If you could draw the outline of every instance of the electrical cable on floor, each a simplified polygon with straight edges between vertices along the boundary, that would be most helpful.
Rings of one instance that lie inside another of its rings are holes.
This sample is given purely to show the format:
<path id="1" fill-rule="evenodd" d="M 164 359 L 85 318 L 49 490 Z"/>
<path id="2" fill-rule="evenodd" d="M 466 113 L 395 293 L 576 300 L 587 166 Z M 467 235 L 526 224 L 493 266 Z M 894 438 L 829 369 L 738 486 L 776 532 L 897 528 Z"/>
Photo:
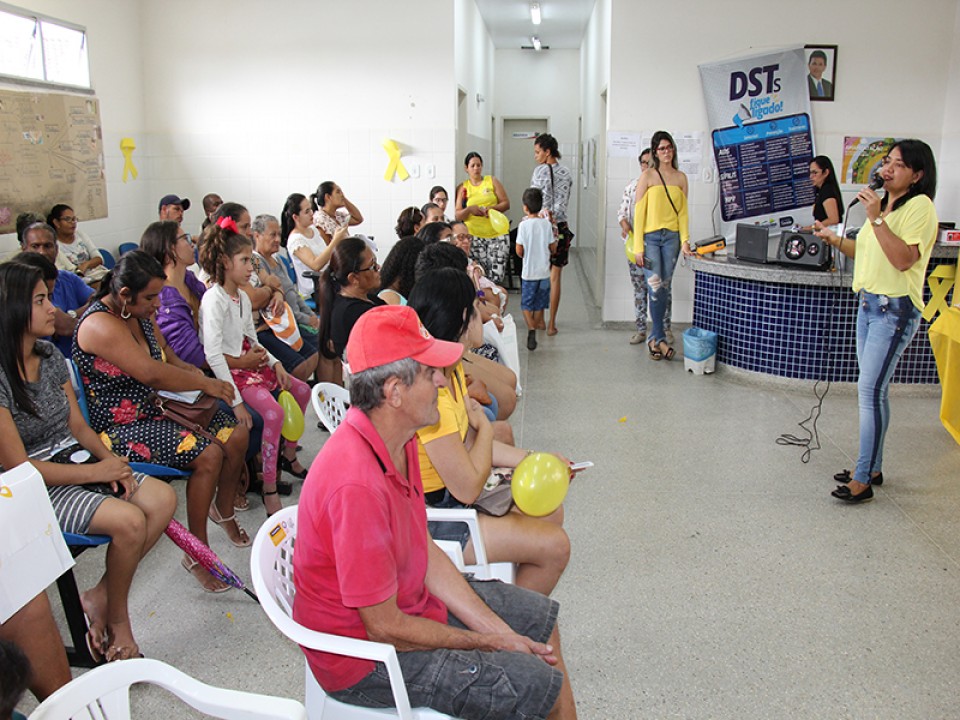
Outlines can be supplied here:
<path id="1" fill-rule="evenodd" d="M 834 316 L 843 286 L 842 272 L 836 264 L 837 255 L 843 255 L 838 248 L 831 248 L 831 254 L 837 276 L 837 291 L 827 315 L 827 320 L 822 338 L 824 347 L 827 348 L 827 360 L 825 378 L 821 378 L 816 381 L 814 387 L 814 394 L 817 401 L 806 418 L 797 424 L 809 436 L 805 438 L 786 433 L 780 435 L 776 440 L 776 444 L 783 446 L 795 446 L 804 448 L 800 458 L 802 463 L 808 463 L 813 451 L 821 449 L 817 423 L 822 411 L 824 400 L 830 389 L 833 368 L 834 354 L 829 340 Z M 846 235 L 846 216 L 839 236 L 844 239 Z M 821 394 L 821 386 L 825 384 Z"/>

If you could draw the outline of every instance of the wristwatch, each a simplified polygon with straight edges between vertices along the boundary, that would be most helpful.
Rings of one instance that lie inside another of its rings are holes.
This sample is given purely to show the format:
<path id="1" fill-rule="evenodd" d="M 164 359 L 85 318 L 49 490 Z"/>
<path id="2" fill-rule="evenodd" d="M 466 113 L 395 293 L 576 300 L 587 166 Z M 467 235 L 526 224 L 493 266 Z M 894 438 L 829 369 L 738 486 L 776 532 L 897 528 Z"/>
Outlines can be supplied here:
<path id="1" fill-rule="evenodd" d="M 878 216 L 875 220 L 872 221 L 873 225 L 878 227 L 883 224 L 884 220 L 882 216 Z"/>

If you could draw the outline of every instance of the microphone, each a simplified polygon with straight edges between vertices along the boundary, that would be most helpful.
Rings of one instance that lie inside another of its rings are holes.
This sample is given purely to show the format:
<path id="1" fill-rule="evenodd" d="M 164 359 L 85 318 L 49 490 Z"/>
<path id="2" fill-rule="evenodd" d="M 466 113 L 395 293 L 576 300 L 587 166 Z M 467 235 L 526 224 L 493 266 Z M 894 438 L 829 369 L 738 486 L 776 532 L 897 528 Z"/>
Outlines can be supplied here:
<path id="1" fill-rule="evenodd" d="M 875 191 L 883 187 L 884 181 L 879 172 L 875 172 L 870 181 L 868 187 Z M 849 204 L 848 209 L 852 208 L 854 206 L 859 202 L 859 198 L 857 197 Z"/>

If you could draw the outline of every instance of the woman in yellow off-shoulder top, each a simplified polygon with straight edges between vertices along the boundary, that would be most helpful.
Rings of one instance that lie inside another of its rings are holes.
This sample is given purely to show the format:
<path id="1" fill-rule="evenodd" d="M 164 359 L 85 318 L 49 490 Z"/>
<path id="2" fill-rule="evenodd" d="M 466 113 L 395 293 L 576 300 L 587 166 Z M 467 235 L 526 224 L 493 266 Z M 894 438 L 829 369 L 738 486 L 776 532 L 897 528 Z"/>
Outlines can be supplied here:
<path id="1" fill-rule="evenodd" d="M 652 328 L 648 341 L 648 350 L 653 360 L 672 359 L 676 353 L 667 341 L 664 325 L 664 317 L 671 291 L 671 281 L 681 247 L 685 255 L 692 254 L 689 243 L 689 230 L 687 200 L 688 184 L 686 175 L 678 170 L 675 141 L 667 131 L 657 131 L 652 138 L 653 165 L 643 172 L 637 182 L 633 243 L 626 251 L 643 270 L 648 289 Z"/>

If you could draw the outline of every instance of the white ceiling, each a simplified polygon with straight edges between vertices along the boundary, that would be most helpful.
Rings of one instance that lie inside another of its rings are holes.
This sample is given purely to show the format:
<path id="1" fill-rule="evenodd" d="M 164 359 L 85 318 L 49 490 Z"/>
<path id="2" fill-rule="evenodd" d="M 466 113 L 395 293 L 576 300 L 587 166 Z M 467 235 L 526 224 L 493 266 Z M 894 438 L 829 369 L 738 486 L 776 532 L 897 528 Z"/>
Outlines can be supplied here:
<path id="1" fill-rule="evenodd" d="M 531 46 L 531 35 L 537 35 L 545 46 L 555 49 L 574 49 L 579 48 L 596 0 L 540 0 L 542 23 L 536 27 L 531 21 L 529 0 L 474 0 L 491 36 L 495 47 L 518 49 L 522 46 Z"/>

